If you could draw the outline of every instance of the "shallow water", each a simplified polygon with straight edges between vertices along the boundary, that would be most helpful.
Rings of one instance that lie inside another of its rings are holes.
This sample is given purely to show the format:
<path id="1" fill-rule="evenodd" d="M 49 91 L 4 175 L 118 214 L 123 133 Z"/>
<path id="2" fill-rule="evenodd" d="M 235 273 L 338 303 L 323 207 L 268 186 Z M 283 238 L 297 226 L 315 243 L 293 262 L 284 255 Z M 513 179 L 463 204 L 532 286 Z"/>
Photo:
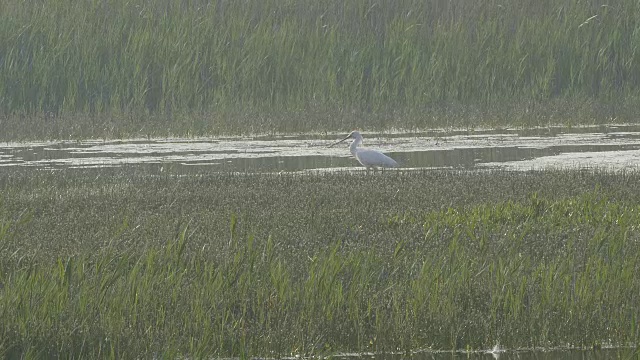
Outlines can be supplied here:
<path id="1" fill-rule="evenodd" d="M 327 147 L 342 138 L 343 134 L 311 134 L 299 136 L 280 136 L 243 138 L 151 139 L 31 142 L 32 143 L 0 143 L 0 167 L 24 167 L 51 169 L 138 166 L 166 168 L 188 173 L 190 169 L 217 171 L 327 171 L 350 170 L 361 168 L 349 152 L 347 142 L 334 147 Z M 525 170 L 549 168 L 583 168 L 636 169 L 640 164 L 640 125 L 612 125 L 604 126 L 569 128 L 556 127 L 522 130 L 511 129 L 460 131 L 433 131 L 418 133 L 394 133 L 386 134 L 364 133 L 365 146 L 382 151 L 396 160 L 406 169 L 439 168 L 485 169 L 502 168 L 513 170 Z"/>
<path id="2" fill-rule="evenodd" d="M 638 349 L 630 348 L 605 348 L 597 350 L 567 349 L 549 349 L 545 350 L 537 349 L 527 349 L 513 350 L 497 349 L 482 351 L 458 351 L 454 352 L 446 351 L 425 351 L 416 353 L 409 356 L 402 354 L 347 354 L 331 357 L 332 359 L 349 360 L 363 359 L 382 360 L 398 360 L 402 359 L 427 360 L 463 359 L 476 360 L 575 360 L 593 360 L 616 359 L 636 359 L 640 355 Z"/>

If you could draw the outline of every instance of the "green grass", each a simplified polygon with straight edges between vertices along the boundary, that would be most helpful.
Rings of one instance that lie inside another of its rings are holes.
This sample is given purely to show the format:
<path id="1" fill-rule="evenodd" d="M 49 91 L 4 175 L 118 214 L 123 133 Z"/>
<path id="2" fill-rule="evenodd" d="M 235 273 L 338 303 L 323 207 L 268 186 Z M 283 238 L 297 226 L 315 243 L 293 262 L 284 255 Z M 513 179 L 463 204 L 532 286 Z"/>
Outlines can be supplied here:
<path id="1" fill-rule="evenodd" d="M 545 2 L 531 0 L 514 3 L 497 2 L 389 1 L 186 1 L 134 2 L 122 0 L 89 0 L 78 3 L 56 0 L 44 2 L 10 2 L 0 5 L 0 113 L 4 138 L 69 137 L 156 135 L 190 135 L 276 131 L 345 130 L 355 127 L 372 129 L 447 126 L 478 126 L 501 124 L 593 123 L 635 121 L 640 91 L 640 10 L 635 0 L 625 0 L 610 4 L 572 0 Z"/>
<path id="2" fill-rule="evenodd" d="M 2 356 L 125 357 L 162 355 L 168 357 L 326 355 L 342 351 L 407 351 L 419 349 L 487 349 L 498 343 L 507 348 L 564 346 L 637 345 L 640 291 L 640 173 L 550 171 L 529 173 L 440 171 L 374 174 L 278 175 L 225 174 L 193 176 L 150 176 L 142 172 L 103 170 L 59 173 L 8 171 L 0 175 L 0 349 Z"/>

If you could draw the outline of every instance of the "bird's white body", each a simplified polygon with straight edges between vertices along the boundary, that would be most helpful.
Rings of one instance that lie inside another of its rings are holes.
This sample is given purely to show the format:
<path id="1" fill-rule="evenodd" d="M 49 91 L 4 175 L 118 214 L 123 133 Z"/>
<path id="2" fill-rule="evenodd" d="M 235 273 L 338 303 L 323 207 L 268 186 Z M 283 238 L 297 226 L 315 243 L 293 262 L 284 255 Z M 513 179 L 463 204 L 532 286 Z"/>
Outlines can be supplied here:
<path id="1" fill-rule="evenodd" d="M 368 169 L 385 168 L 391 168 L 398 167 L 398 163 L 388 156 L 378 151 L 361 147 L 360 146 L 363 141 L 362 135 L 357 131 L 352 131 L 346 138 L 332 145 L 332 146 L 342 142 L 348 139 L 354 139 L 350 146 L 350 151 L 354 157 L 358 160 L 359 163 Z"/>

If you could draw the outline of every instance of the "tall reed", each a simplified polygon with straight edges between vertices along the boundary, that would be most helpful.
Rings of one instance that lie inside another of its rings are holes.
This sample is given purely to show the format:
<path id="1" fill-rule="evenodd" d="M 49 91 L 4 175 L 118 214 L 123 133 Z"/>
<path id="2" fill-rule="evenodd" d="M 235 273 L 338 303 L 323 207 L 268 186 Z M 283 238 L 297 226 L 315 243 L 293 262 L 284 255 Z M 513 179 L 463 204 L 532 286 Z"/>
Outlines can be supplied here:
<path id="1" fill-rule="evenodd" d="M 602 117 L 616 118 L 616 111 L 626 100 L 636 103 L 640 82 L 640 10 L 636 1 L 625 0 L 612 4 L 574 0 L 514 2 L 384 1 L 325 2 L 305 1 L 176 1 L 144 2 L 88 0 L 77 3 L 58 0 L 43 2 L 8 2 L 0 7 L 0 112 L 5 115 L 46 113 L 50 116 L 84 114 L 132 117 L 126 121 L 135 122 L 138 114 L 154 114 L 171 117 L 200 116 L 199 122 L 224 122 L 230 113 L 268 117 L 283 113 L 305 113 L 317 111 L 423 112 L 433 108 L 486 107 L 518 101 L 534 112 L 551 99 L 586 99 L 603 105 Z M 287 117 L 283 129 L 304 129 L 305 120 Z"/>

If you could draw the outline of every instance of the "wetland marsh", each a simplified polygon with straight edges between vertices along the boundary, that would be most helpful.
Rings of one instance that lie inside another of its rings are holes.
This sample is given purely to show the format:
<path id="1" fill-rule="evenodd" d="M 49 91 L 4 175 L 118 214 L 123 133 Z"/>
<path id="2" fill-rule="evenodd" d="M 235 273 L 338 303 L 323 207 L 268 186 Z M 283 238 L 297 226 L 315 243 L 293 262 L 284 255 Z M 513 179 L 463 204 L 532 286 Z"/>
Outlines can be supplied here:
<path id="1" fill-rule="evenodd" d="M 640 339 L 640 125 L 640 9 L 637 1 L 459 1 L 169 0 L 165 1 L 89 0 L 79 2 L 55 1 L 0 2 L 0 358 L 376 358 L 581 359 L 637 358 Z M 401 169 L 369 173 L 360 170 L 346 147 L 326 147 L 355 128 L 365 133 L 365 145 L 385 152 L 401 163 Z"/>
<path id="2" fill-rule="evenodd" d="M 328 355 L 344 352 L 409 352 L 422 349 L 490 349 L 497 343 L 507 349 L 570 347 L 633 346 L 638 343 L 640 244 L 640 172 L 552 170 L 531 172 L 444 170 L 303 174 L 202 173 L 189 175 L 149 174 L 144 168 L 87 169 L 75 173 L 12 168 L 3 170 L 0 180 L 2 220 L 0 290 L 1 325 L 0 346 L 4 355 L 55 353 L 73 357 L 145 354 L 189 355 L 194 357 Z"/>

